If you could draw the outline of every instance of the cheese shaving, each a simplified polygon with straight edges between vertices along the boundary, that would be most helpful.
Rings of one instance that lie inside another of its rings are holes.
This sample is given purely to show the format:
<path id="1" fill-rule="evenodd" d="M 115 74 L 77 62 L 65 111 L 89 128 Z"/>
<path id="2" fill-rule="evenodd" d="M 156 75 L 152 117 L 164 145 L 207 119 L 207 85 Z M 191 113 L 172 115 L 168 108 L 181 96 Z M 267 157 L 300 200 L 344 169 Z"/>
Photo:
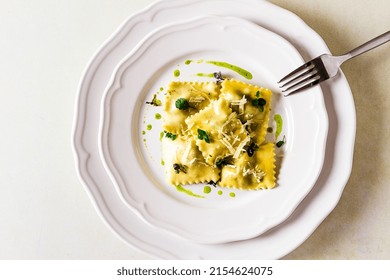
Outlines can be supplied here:
<path id="1" fill-rule="evenodd" d="M 243 176 L 251 175 L 260 183 L 263 178 L 266 174 L 265 172 L 256 166 L 256 168 L 251 167 L 250 163 L 249 165 L 248 163 L 248 167 L 244 167 L 243 170 Z"/>
<path id="2" fill-rule="evenodd" d="M 231 103 L 231 105 L 238 106 L 239 108 L 239 114 L 243 114 L 245 110 L 244 107 L 244 106 L 247 102 L 245 95 L 243 95 L 242 99 L 238 100 L 233 100 L 229 103 Z"/>
<path id="3" fill-rule="evenodd" d="M 239 156 L 241 152 L 242 151 L 243 151 L 245 146 L 250 140 L 250 138 L 248 137 L 242 141 L 237 148 L 237 149 L 234 154 L 233 157 L 233 158 L 237 159 Z"/>
<path id="4" fill-rule="evenodd" d="M 236 151 L 232 145 L 224 138 L 223 137 L 220 141 L 226 146 L 231 154 L 235 154 Z"/>

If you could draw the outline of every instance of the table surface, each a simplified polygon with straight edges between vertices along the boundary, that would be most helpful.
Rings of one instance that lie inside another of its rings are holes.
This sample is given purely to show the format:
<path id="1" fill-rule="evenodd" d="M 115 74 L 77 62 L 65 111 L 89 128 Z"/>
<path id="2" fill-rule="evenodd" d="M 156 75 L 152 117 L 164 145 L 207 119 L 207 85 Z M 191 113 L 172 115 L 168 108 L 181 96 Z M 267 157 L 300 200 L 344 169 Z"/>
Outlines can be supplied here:
<path id="1" fill-rule="evenodd" d="M 154 1 L 151 0 L 113 1 L 106 0 L 30 1 L 17 0 L 11 1 L 0 0 L 0 33 L 2 41 L 0 45 L 0 125 L 2 132 L 0 143 L 0 259 L 150 259 L 146 255 L 126 245 L 109 230 L 95 210 L 77 175 L 71 145 L 71 137 L 78 85 L 84 69 L 94 53 L 128 16 Z M 352 173 L 337 207 L 302 245 L 283 259 L 390 259 L 390 131 L 387 122 L 390 118 L 390 43 L 343 65 L 343 70 L 351 86 L 356 106 L 357 120 L 357 130 Z M 272 0 L 271 2 L 296 13 L 324 39 L 333 54 L 340 54 L 390 29 L 390 0 L 336 0 L 318 1 L 306 0 Z"/>

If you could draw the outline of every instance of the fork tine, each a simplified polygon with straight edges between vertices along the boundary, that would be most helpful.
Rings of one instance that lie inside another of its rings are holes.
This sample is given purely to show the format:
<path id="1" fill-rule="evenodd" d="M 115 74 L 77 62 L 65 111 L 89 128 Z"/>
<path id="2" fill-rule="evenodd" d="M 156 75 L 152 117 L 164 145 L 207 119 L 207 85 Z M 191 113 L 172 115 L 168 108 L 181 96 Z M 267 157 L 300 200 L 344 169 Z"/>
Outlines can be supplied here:
<path id="1" fill-rule="evenodd" d="M 284 88 L 289 87 L 295 84 L 298 84 L 306 79 L 310 77 L 312 77 L 318 73 L 318 71 L 313 63 L 307 69 L 306 67 L 306 71 L 303 72 L 298 74 L 298 72 L 294 77 L 283 84 L 278 86 L 281 88 Z"/>
<path id="2" fill-rule="evenodd" d="M 295 87 L 302 85 L 316 77 L 320 78 L 320 76 L 317 71 L 313 71 L 313 72 L 304 73 L 306 74 L 304 76 L 303 74 L 301 79 L 294 80 L 288 83 L 281 87 L 282 91 L 287 91 Z"/>
<path id="3" fill-rule="evenodd" d="M 325 80 L 318 75 L 316 75 L 307 78 L 299 83 L 281 91 L 286 94 L 284 94 L 285 97 L 289 95 L 293 94 L 297 92 L 308 88 L 318 84 L 322 81 Z"/>
<path id="4" fill-rule="evenodd" d="M 278 83 L 279 84 L 286 81 L 287 80 L 291 78 L 297 74 L 305 70 L 311 63 L 311 61 L 309 61 L 303 64 L 299 67 L 295 69 L 295 70 L 291 72 L 281 79 Z"/>

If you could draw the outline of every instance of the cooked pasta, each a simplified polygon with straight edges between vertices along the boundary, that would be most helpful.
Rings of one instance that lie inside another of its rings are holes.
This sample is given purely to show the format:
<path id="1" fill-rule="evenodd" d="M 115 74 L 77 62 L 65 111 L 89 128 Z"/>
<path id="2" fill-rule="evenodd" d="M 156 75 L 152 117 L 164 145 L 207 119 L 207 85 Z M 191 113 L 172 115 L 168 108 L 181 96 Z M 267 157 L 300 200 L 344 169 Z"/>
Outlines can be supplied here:
<path id="1" fill-rule="evenodd" d="M 239 81 L 225 79 L 222 83 L 212 82 L 173 82 L 169 84 L 164 106 L 163 127 L 165 131 L 177 136 L 163 139 L 163 159 L 165 164 L 168 181 L 173 185 L 203 183 L 212 181 L 223 187 L 235 188 L 251 190 L 260 189 L 269 189 L 275 187 L 275 156 L 273 143 L 265 143 L 265 138 L 269 117 L 272 92 L 268 89 L 252 85 Z"/>

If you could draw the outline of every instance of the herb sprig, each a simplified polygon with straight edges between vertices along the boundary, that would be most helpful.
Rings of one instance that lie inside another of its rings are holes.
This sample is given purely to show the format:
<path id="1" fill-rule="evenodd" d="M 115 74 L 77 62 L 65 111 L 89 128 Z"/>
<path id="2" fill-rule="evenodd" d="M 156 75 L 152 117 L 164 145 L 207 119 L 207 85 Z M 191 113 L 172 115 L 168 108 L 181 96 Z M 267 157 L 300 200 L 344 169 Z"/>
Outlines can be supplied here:
<path id="1" fill-rule="evenodd" d="M 246 150 L 249 157 L 252 157 L 254 155 L 255 151 L 257 151 L 259 147 L 258 146 L 258 145 L 253 142 L 252 142 L 248 145 L 250 146 L 247 146 Z"/>
<path id="2" fill-rule="evenodd" d="M 220 159 L 216 162 L 216 166 L 220 169 L 224 166 L 227 165 L 232 164 L 232 159 L 229 155 L 229 157 L 227 157 Z"/>
<path id="3" fill-rule="evenodd" d="M 177 135 L 166 131 L 164 131 L 165 135 L 165 137 L 170 138 L 173 142 L 177 137 Z"/>
<path id="4" fill-rule="evenodd" d="M 178 173 L 183 172 L 185 175 L 187 172 L 186 167 L 183 165 L 176 163 L 173 164 L 173 169 L 174 169 L 176 174 L 180 174 Z"/>
<path id="5" fill-rule="evenodd" d="M 276 144 L 277 147 L 279 148 L 283 146 L 286 142 L 286 138 L 285 135 L 284 135 L 282 140 L 278 141 Z"/>
<path id="6" fill-rule="evenodd" d="M 147 102 L 145 103 L 153 106 L 161 106 L 162 104 L 161 100 L 157 99 L 157 95 L 155 93 L 151 102 Z"/>
<path id="7" fill-rule="evenodd" d="M 217 83 L 219 83 L 223 81 L 224 79 L 224 77 L 223 77 L 221 72 L 214 72 L 213 75 L 216 80 Z"/>
<path id="8" fill-rule="evenodd" d="M 210 138 L 207 132 L 201 129 L 199 129 L 197 130 L 198 134 L 198 139 L 203 140 L 207 143 L 210 143 Z"/>
<path id="9" fill-rule="evenodd" d="M 258 91 L 256 92 L 256 96 L 257 98 L 253 100 L 252 101 L 252 105 L 256 107 L 258 107 L 259 111 L 262 112 L 264 111 L 264 107 L 266 104 L 267 103 L 265 99 L 264 98 L 260 98 L 260 91 Z"/>
<path id="10" fill-rule="evenodd" d="M 182 110 L 187 110 L 190 106 L 189 107 L 189 102 L 184 98 L 180 98 L 176 100 L 175 105 L 177 109 Z"/>

